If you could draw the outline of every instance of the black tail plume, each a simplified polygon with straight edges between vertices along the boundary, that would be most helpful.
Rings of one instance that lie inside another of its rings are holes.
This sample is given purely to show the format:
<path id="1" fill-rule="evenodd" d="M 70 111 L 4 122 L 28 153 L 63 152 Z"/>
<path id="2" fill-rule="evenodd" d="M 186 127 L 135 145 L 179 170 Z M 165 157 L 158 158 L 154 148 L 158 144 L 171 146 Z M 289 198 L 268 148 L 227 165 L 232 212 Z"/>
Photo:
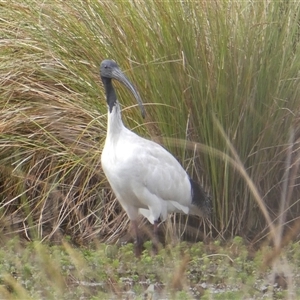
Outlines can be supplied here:
<path id="1" fill-rule="evenodd" d="M 211 198 L 197 182 L 190 178 L 191 187 L 192 193 L 192 204 L 198 208 L 199 208 L 204 217 L 210 217 L 210 216 L 212 209 L 212 200 Z"/>

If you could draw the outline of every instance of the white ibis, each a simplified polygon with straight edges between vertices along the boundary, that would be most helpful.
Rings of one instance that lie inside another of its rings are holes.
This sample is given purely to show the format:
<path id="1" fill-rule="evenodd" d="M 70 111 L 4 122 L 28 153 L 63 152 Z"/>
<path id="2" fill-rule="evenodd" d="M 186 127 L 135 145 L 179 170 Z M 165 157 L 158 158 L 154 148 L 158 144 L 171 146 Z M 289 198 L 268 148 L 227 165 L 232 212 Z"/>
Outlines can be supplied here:
<path id="1" fill-rule="evenodd" d="M 202 187 L 190 178 L 177 160 L 168 151 L 158 144 L 154 142 L 141 137 L 131 131 L 124 126 L 121 117 L 121 111 L 111 79 L 115 79 L 122 83 L 132 92 L 140 107 L 143 118 L 145 114 L 144 108 L 139 94 L 135 88 L 122 72 L 114 61 L 110 60 L 103 60 L 100 66 L 100 74 L 105 90 L 108 109 L 107 134 L 101 158 L 102 168 L 113 191 L 129 218 L 135 231 L 136 239 L 136 254 L 139 250 L 142 242 L 138 230 L 137 220 L 139 213 L 146 217 L 150 223 L 154 224 L 154 237 L 157 242 L 157 226 L 160 218 L 163 222 L 166 218 L 168 213 L 175 212 L 179 212 L 187 214 L 198 215 L 204 217 L 209 215 L 211 210 L 211 198 L 207 196 Z"/>

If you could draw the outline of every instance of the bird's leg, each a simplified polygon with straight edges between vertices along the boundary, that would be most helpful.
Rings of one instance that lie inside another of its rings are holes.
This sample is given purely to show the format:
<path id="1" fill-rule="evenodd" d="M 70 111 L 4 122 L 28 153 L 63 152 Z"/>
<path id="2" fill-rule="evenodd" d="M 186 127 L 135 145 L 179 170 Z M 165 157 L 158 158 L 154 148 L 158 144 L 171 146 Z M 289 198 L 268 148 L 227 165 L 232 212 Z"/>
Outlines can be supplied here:
<path id="1" fill-rule="evenodd" d="M 141 237 L 139 233 L 137 221 L 135 220 L 133 220 L 131 221 L 134 232 L 136 238 L 135 243 L 135 254 L 138 258 L 141 255 L 142 251 L 143 242 Z"/>
<path id="2" fill-rule="evenodd" d="M 152 240 L 153 246 L 153 250 L 154 254 L 157 254 L 158 252 L 159 239 L 158 238 L 158 220 L 156 220 L 155 222 L 154 220 L 153 231 L 153 242 Z"/>

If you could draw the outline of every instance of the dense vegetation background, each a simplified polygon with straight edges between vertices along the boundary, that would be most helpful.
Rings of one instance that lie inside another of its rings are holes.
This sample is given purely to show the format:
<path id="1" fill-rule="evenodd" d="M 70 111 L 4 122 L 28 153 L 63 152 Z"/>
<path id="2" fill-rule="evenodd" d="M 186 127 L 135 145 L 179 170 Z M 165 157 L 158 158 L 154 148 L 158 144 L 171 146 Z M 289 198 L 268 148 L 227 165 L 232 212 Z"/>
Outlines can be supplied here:
<path id="1" fill-rule="evenodd" d="M 270 236 L 279 248 L 299 235 L 299 217 L 300 213 L 298 168 L 299 164 L 299 120 L 300 94 L 299 23 L 300 3 L 291 1 L 171 1 L 1 1 L 0 6 L 0 223 L 1 236 L 18 233 L 28 240 L 60 240 L 65 234 L 80 245 L 93 240 L 111 242 L 119 240 L 128 229 L 128 220 L 111 191 L 101 170 L 100 157 L 106 131 L 106 103 L 98 72 L 100 62 L 106 58 L 114 59 L 137 87 L 146 106 L 147 118 L 143 121 L 130 94 L 117 83 L 118 98 L 123 106 L 123 119 L 126 125 L 142 136 L 158 141 L 174 154 L 192 177 L 203 183 L 213 196 L 214 208 L 211 220 L 204 222 L 198 219 L 190 219 L 187 224 L 185 216 L 173 215 L 162 228 L 163 234 L 171 239 L 183 236 L 194 242 L 205 237 L 226 239 L 239 235 L 255 244 Z"/>

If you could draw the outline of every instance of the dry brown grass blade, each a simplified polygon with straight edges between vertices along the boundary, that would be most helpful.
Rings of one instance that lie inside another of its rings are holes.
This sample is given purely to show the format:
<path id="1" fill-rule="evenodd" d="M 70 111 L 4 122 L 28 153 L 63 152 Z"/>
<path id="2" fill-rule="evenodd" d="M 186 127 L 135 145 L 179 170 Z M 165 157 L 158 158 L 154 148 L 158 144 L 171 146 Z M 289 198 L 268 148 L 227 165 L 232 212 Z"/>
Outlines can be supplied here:
<path id="1" fill-rule="evenodd" d="M 170 287 L 173 292 L 182 290 L 184 288 L 185 282 L 185 274 L 190 258 L 188 255 L 185 255 L 181 261 L 177 269 L 175 269 L 174 274 L 172 277 Z"/>
<path id="2" fill-rule="evenodd" d="M 262 266 L 263 270 L 273 265 L 273 264 L 280 256 L 285 247 L 292 241 L 300 234 L 300 218 L 293 223 L 293 224 L 290 229 L 286 230 L 286 231 L 279 245 L 276 246 L 269 254 L 264 257 L 264 261 Z"/>

